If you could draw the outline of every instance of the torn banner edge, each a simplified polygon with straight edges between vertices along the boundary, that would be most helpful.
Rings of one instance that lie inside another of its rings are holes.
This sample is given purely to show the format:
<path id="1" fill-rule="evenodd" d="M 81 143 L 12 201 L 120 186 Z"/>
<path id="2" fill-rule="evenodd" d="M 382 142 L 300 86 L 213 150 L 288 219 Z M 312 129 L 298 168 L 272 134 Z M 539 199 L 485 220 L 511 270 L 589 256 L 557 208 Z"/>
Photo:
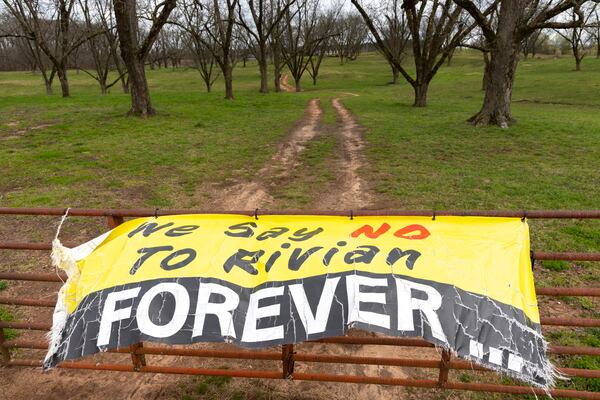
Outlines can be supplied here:
<path id="1" fill-rule="evenodd" d="M 110 234 L 112 230 L 72 249 L 63 246 L 58 238 L 53 240 L 51 257 L 53 266 L 66 272 L 67 278 L 59 290 L 53 316 L 52 328 L 47 335 L 49 343 L 48 351 L 43 362 L 44 371 L 50 370 L 50 360 L 57 354 L 66 325 L 69 313 L 67 308 L 66 291 L 71 283 L 79 279 L 80 274 L 77 262 L 83 259 L 93 252 Z M 433 343 L 436 348 L 449 351 L 456 356 L 501 374 L 517 379 L 530 385 L 542 388 L 549 395 L 550 388 L 554 387 L 556 379 L 566 379 L 566 377 L 558 372 L 547 356 L 548 344 L 541 332 L 530 329 L 541 341 L 545 357 L 543 361 L 543 368 L 538 368 L 536 364 L 523 360 L 526 369 L 533 371 L 544 379 L 547 384 L 542 384 L 534 380 L 526 374 L 501 368 L 483 359 L 486 354 L 475 354 L 458 356 L 454 349 L 443 343 Z M 346 328 L 352 328 L 353 323 Z"/>
<path id="2" fill-rule="evenodd" d="M 67 279 L 63 284 L 58 292 L 56 304 L 52 318 L 52 325 L 51 330 L 47 333 L 47 337 L 49 344 L 48 351 L 43 362 L 43 370 L 49 370 L 48 363 L 58 351 L 69 314 L 66 299 L 66 293 L 67 289 L 72 282 L 79 279 L 80 273 L 77 262 L 83 259 L 93 252 L 108 236 L 113 231 L 111 230 L 91 240 L 72 249 L 63 246 L 59 239 L 55 238 L 52 243 L 52 250 L 51 255 L 52 265 L 58 270 L 63 270 L 67 275 Z"/>

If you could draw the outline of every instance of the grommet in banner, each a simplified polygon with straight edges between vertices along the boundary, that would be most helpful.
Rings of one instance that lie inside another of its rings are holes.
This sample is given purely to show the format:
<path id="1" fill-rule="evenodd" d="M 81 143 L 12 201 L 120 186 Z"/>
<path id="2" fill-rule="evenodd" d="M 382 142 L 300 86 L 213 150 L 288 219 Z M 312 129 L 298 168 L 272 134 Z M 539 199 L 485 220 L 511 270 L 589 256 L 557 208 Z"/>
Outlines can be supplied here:
<path id="1" fill-rule="evenodd" d="M 432 211 L 432 221 L 435 221 L 436 219 L 436 212 L 434 208 Z"/>
<path id="2" fill-rule="evenodd" d="M 254 214 L 255 220 L 258 220 L 258 208 L 256 208 Z"/>
<path id="3" fill-rule="evenodd" d="M 353 220 L 353 215 L 354 217 L 353 212 L 353 210 L 350 210 L 350 214 L 349 217 L 350 215 L 350 220 Z"/>
<path id="4" fill-rule="evenodd" d="M 158 213 L 159 209 L 157 208 L 155 208 L 154 216 L 156 220 L 157 217 L 158 219 Z"/>
<path id="5" fill-rule="evenodd" d="M 525 221 L 527 217 L 527 213 L 526 210 L 523 210 L 523 215 L 521 219 L 522 222 L 526 222 Z"/>

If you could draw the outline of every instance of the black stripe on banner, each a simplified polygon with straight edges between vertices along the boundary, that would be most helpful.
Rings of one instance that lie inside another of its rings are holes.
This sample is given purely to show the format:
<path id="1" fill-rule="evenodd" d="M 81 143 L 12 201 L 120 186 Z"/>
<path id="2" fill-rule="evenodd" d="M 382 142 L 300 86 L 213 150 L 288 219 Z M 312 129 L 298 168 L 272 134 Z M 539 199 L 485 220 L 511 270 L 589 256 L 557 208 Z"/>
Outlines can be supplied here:
<path id="1" fill-rule="evenodd" d="M 345 334 L 349 328 L 359 328 L 392 336 L 421 337 L 433 344 L 454 350 L 459 355 L 540 385 L 547 384 L 545 347 L 539 325 L 531 322 L 520 309 L 460 289 L 455 286 L 397 275 L 382 275 L 351 271 L 284 282 L 270 282 L 255 288 L 244 288 L 222 280 L 198 278 L 159 279 L 114 287 L 93 293 L 85 297 L 68 319 L 58 352 L 45 364 L 46 369 L 53 367 L 63 360 L 77 358 L 104 350 L 128 346 L 141 341 L 152 341 L 173 344 L 189 344 L 199 342 L 232 342 L 244 347 L 252 348 L 294 343 Z"/>

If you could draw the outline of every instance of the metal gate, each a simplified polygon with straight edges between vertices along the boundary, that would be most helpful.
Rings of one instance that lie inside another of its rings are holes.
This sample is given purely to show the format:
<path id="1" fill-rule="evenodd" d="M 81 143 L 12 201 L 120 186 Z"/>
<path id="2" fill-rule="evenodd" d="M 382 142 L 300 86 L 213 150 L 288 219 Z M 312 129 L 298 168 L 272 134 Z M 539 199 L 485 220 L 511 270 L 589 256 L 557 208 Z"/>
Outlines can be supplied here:
<path id="1" fill-rule="evenodd" d="M 510 384 L 464 382 L 449 379 L 450 370 L 487 371 L 483 367 L 464 361 L 452 358 L 450 352 L 441 350 L 439 359 L 349 356 L 317 354 L 303 351 L 303 345 L 283 345 L 280 350 L 248 351 L 232 347 L 230 351 L 138 344 L 111 352 L 131 354 L 131 363 L 93 363 L 84 361 L 62 362 L 58 368 L 147 373 L 156 373 L 298 380 L 390 385 L 436 389 L 457 390 L 519 394 L 546 394 L 540 389 Z M 3 364 L 10 367 L 40 367 L 42 359 L 14 357 L 12 349 L 47 349 L 47 343 L 38 332 L 47 332 L 52 322 L 48 320 L 31 319 L 27 321 L 0 321 L 0 351 Z M 534 219 L 600 219 L 600 210 L 590 211 L 391 211 L 387 212 L 369 211 L 336 213 L 332 212 L 268 212 L 268 214 L 291 215 L 386 216 L 472 216 L 515 217 Z M 297 372 L 293 369 L 296 363 L 315 364 L 358 364 L 438 370 L 436 379 L 418 379 L 324 373 Z M 65 275 L 46 272 L 21 272 L 16 264 L 10 271 L 0 271 L 0 280 L 20 281 L 26 292 L 11 296 L 0 295 L 0 305 L 20 307 L 54 308 L 55 300 L 42 300 L 33 296 L 36 282 L 54 283 L 57 291 Z M 146 360 L 146 355 L 157 355 L 239 360 L 263 360 L 272 362 L 272 368 L 267 370 L 195 368 L 174 366 L 152 365 Z M 214 213 L 218 211 L 138 209 L 130 210 L 104 209 L 69 209 L 69 216 L 104 218 L 111 229 L 123 222 L 124 218 L 166 215 Z M 348 346 L 366 345 L 429 348 L 435 347 L 421 339 L 383 337 L 346 336 L 321 339 L 318 343 Z M 600 286 L 594 287 L 536 287 L 537 296 L 573 296 L 600 297 Z M 568 329 L 600 327 L 600 319 L 547 316 L 541 315 L 542 326 L 560 326 Z M 534 251 L 531 256 L 537 260 L 600 261 L 600 253 L 554 252 Z M 63 216 L 66 210 L 54 208 L 0 208 L 0 216 Z M 563 356 L 600 356 L 600 347 L 562 346 L 550 343 L 548 353 Z M 10 242 L 0 241 L 0 249 L 19 251 L 51 251 L 51 243 Z M 600 399 L 600 393 L 567 389 L 553 389 L 551 396 L 587 399 Z M 600 370 L 558 367 L 558 371 L 567 376 L 600 380 Z M 12 340 L 6 340 L 6 328 L 29 333 Z M 226 212 L 232 214 L 255 215 L 258 210 Z"/>

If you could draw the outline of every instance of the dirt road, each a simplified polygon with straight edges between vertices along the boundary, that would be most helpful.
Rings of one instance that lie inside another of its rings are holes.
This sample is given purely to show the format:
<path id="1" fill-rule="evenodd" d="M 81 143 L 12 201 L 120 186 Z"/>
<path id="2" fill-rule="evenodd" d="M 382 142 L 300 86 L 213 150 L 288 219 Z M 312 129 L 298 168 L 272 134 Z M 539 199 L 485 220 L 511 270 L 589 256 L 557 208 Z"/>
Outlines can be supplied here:
<path id="1" fill-rule="evenodd" d="M 361 174 L 366 164 L 364 152 L 363 130 L 341 100 L 337 98 L 332 100 L 332 107 L 336 114 L 337 123 L 333 129 L 324 130 L 321 121 L 323 113 L 319 99 L 311 99 L 306 108 L 304 117 L 292 128 L 268 163 L 248 182 L 239 182 L 224 188 L 211 188 L 210 201 L 215 209 L 246 210 L 268 207 L 274 200 L 272 192 L 275 187 L 291 179 L 291 172 L 300 166 L 300 156 L 310 141 L 321 135 L 334 135 L 338 144 L 339 153 L 336 158 L 337 181 L 327 193 L 313 200 L 310 207 L 324 209 L 359 209 L 373 206 L 375 198 Z M 39 369 L 25 368 L 1 369 L 0 384 L 7 399 L 21 400 L 38 399 L 170 399 L 177 398 L 194 382 L 192 377 L 152 374 L 131 374 L 90 371 L 58 370 L 43 374 Z M 404 397 L 405 389 L 392 387 L 311 382 L 269 381 L 260 383 L 268 390 L 285 397 L 308 399 L 325 398 L 332 400 L 340 399 L 371 398 L 387 399 Z M 148 363 L 154 365 L 183 365 L 193 367 L 216 367 L 280 369 L 279 363 L 257 361 L 241 363 L 206 359 L 156 356 L 148 356 Z M 343 347 L 335 345 L 303 344 L 297 350 L 311 353 L 384 357 L 408 355 L 406 349 L 370 346 Z M 330 365 L 311 365 L 310 369 L 305 365 L 297 364 L 296 371 L 403 377 L 408 376 L 402 369 L 381 368 L 377 366 L 350 365 L 333 369 Z M 97 361 L 129 362 L 128 356 L 104 354 L 90 358 Z M 236 380 L 235 385 L 243 392 L 251 393 L 257 383 L 245 380 Z M 225 344 L 197 344 L 198 348 L 232 348 Z M 351 332 L 358 335 L 368 334 L 363 332 Z"/>

